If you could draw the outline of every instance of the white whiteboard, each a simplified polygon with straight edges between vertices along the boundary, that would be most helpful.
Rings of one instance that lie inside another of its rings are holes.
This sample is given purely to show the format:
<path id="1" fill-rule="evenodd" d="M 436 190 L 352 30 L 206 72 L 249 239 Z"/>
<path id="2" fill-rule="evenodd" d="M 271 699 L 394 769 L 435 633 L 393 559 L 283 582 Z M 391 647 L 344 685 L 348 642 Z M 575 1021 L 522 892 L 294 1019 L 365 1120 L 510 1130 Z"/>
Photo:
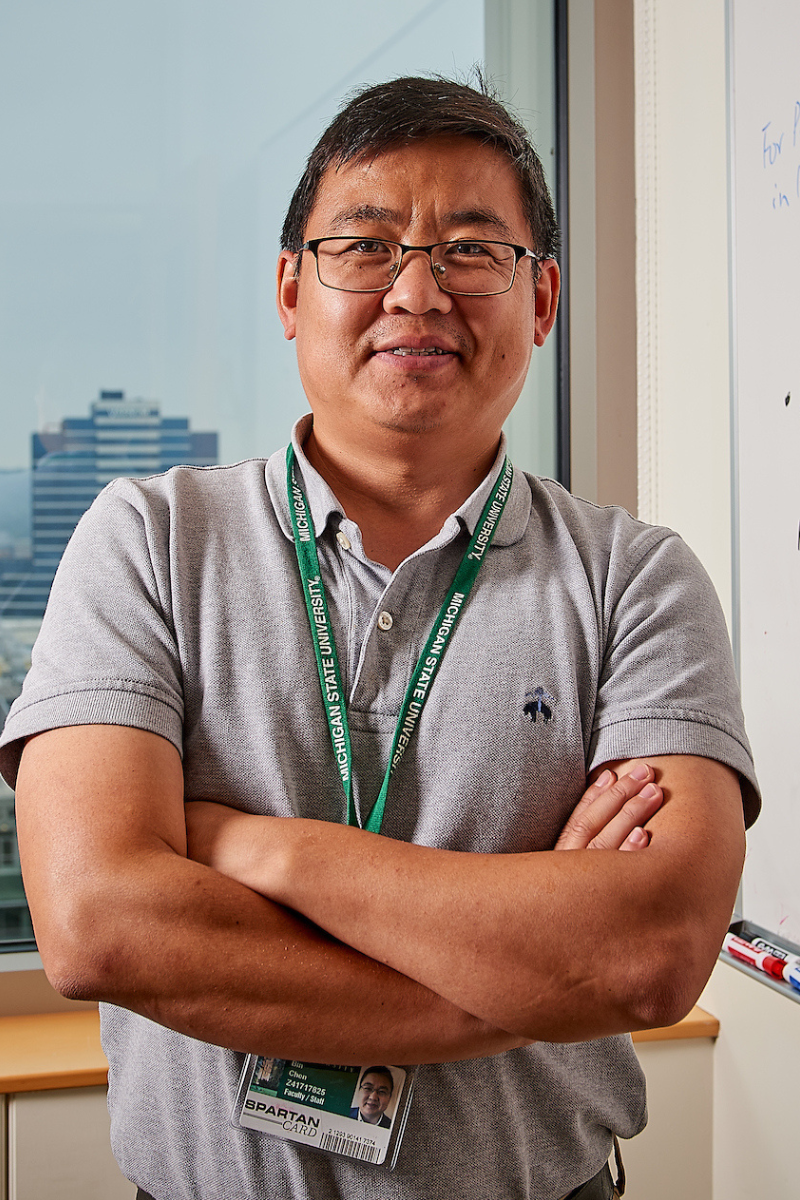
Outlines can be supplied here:
<path id="1" fill-rule="evenodd" d="M 750 834 L 743 886 L 743 916 L 795 942 L 800 942 L 800 0 L 728 0 L 731 136 L 733 374 L 735 427 L 736 526 L 739 660 L 746 719 L 764 799 L 763 813 Z M 702 297 L 702 279 L 694 282 Z"/>

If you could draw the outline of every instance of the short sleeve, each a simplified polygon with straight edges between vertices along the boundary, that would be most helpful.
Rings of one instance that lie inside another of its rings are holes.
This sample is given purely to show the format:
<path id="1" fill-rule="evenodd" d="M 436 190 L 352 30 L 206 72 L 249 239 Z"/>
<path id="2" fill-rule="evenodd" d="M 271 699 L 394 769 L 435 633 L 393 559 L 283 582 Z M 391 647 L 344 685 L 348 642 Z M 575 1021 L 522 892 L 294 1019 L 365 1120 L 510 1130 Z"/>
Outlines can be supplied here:
<path id="1" fill-rule="evenodd" d="M 25 738 L 48 729 L 81 724 L 112 724 L 140 728 L 168 738 L 181 752 L 183 709 L 180 662 L 171 617 L 171 567 L 169 551 L 169 516 L 166 504 L 161 508 L 128 480 L 117 480 L 106 488 L 81 519 L 59 565 L 40 633 L 32 653 L 32 664 L 21 694 L 12 705 L 0 743 L 0 770 L 13 787 Z"/>
<path id="2" fill-rule="evenodd" d="M 606 598 L 606 650 L 599 683 L 590 751 L 590 766 L 632 756 L 664 754 L 688 754 L 716 759 L 737 770 L 741 778 L 746 824 L 751 825 L 761 808 L 751 753 L 747 740 L 727 627 L 716 593 L 704 569 L 683 541 L 669 530 L 641 527 L 648 531 L 633 543 L 619 560 L 612 554 Z"/>

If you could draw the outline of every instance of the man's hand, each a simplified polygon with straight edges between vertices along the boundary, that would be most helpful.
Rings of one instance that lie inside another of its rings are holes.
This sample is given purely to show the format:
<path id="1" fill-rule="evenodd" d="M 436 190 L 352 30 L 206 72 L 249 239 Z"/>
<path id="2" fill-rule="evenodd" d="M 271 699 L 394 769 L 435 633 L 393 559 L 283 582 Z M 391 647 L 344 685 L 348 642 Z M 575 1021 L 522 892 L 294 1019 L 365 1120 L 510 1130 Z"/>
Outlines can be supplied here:
<path id="1" fill-rule="evenodd" d="M 651 838 L 645 826 L 663 804 L 663 791 L 655 782 L 655 772 L 647 762 L 635 762 L 627 772 L 619 776 L 609 768 L 599 769 L 565 826 L 556 845 L 556 850 L 593 849 L 639 850 L 648 847 Z"/>
<path id="2" fill-rule="evenodd" d="M 598 771 L 570 817 L 556 844 L 556 850 L 605 849 L 636 850 L 647 848 L 650 838 L 645 826 L 663 803 L 663 792 L 654 782 L 655 772 L 649 764 L 636 761 L 629 771 L 619 776 L 608 767 Z M 266 874 L 269 857 L 264 840 L 269 841 L 269 817 L 245 814 L 219 803 L 196 801 L 185 804 L 188 857 L 269 896 L 270 886 Z"/>
<path id="3" fill-rule="evenodd" d="M 211 861 L 234 866 L 242 883 L 306 917 L 338 940 L 412 978 L 490 1024 L 533 1040 L 572 1041 L 674 1022 L 691 1008 L 711 971 L 732 911 L 744 851 L 742 796 L 735 771 L 705 758 L 677 755 L 654 758 L 648 765 L 656 779 L 638 778 L 637 762 L 608 766 L 613 777 L 592 783 L 563 834 L 557 853 L 482 854 L 432 849 L 321 821 L 290 818 L 227 818 L 199 809 L 188 817 L 190 828 L 197 819 Z M 646 853 L 616 853 L 617 848 L 643 849 L 649 835 Z"/>
<path id="4" fill-rule="evenodd" d="M 650 837 L 645 825 L 663 804 L 663 790 L 654 782 L 655 772 L 649 764 L 636 761 L 629 771 L 619 776 L 609 768 L 598 769 L 563 830 L 556 845 L 556 850 L 601 849 L 638 850 L 649 846 Z M 259 849 L 269 817 L 249 815 L 216 802 L 196 801 L 185 805 L 188 846 L 188 857 L 258 891 L 270 891 L 264 880 L 266 859 Z"/>

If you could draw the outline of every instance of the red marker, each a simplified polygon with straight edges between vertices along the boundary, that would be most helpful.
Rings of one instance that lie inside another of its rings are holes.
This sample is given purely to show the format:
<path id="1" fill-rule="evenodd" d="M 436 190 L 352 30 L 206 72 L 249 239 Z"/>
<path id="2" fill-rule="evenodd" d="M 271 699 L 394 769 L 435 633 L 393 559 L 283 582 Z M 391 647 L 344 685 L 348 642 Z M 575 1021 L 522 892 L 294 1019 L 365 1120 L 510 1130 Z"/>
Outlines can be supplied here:
<path id="1" fill-rule="evenodd" d="M 749 942 L 732 934 L 727 934 L 723 943 L 723 949 L 732 956 L 752 966 L 777 979 L 784 981 L 789 977 L 785 974 L 790 968 L 786 961 L 754 946 Z"/>

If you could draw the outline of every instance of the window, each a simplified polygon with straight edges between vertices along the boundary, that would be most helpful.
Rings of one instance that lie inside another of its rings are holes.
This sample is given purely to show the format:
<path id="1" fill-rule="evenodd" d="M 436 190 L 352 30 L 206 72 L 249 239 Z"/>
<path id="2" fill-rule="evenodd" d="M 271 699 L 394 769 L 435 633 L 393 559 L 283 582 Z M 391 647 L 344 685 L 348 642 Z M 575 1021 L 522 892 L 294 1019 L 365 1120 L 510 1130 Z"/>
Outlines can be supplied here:
<path id="1" fill-rule="evenodd" d="M 5 404 L 0 448 L 0 718 L 19 692 L 56 565 L 74 523 L 103 485 L 116 474 L 149 474 L 176 462 L 223 462 L 271 451 L 286 443 L 292 419 L 305 410 L 291 346 L 285 342 L 273 307 L 274 269 L 283 214 L 307 153 L 346 92 L 360 83 L 406 73 L 467 71 L 484 57 L 483 0 L 408 0 L 403 6 L 351 0 L 330 20 L 330 6 L 322 0 L 282 8 L 259 1 L 151 0 L 109 5 L 96 0 L 40 1 L 29 5 L 4 5 L 0 14 L 0 264 L 0 392 Z M 0 784 L 0 940 L 13 949 L 32 943 L 14 838 L 13 797 Z"/>
<path id="2" fill-rule="evenodd" d="M 274 267 L 284 212 L 308 152 L 345 93 L 362 83 L 413 73 L 463 74 L 486 59 L 489 71 L 529 124 L 551 180 L 555 182 L 553 13 L 562 0 L 407 0 L 404 5 L 351 0 L 332 13 L 325 0 L 281 7 L 257 1 L 151 0 L 109 5 L 98 0 L 39 1 L 0 8 L 0 391 L 5 405 L 0 446 L 0 719 L 21 687 L 57 563 L 74 525 L 101 488 L 117 474 L 149 474 L 179 462 L 230 462 L 285 445 L 292 421 L 306 409 L 291 345 L 285 342 L 274 309 Z M 556 475 L 555 347 L 546 347 L 510 427 L 511 447 L 520 466 Z M 0 780 L 0 947 L 34 945 L 19 873 L 12 794 Z"/>

